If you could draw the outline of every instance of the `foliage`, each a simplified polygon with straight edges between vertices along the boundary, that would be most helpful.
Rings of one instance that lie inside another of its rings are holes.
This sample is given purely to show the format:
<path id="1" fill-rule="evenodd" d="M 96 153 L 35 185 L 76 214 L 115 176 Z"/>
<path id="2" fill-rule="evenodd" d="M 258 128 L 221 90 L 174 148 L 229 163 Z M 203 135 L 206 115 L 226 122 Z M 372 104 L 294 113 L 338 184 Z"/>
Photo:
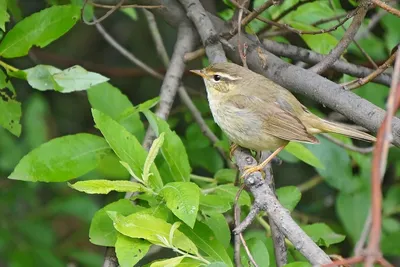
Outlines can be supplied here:
<path id="1" fill-rule="evenodd" d="M 191 114 L 180 102 L 167 122 L 152 112 L 159 99 L 146 91 L 160 87 L 153 79 L 142 78 L 126 83 L 106 77 L 113 73 L 89 64 L 72 64 L 65 66 L 38 61 L 34 66 L 23 61 L 29 53 L 33 59 L 38 47 L 49 53 L 67 50 L 72 53 L 76 42 L 79 47 L 86 35 L 79 22 L 83 1 L 48 1 L 48 7 L 24 17 L 16 0 L 0 0 L 0 143 L 0 185 L 5 188 L 0 196 L 0 209 L 4 218 L 0 228 L 0 259 L 11 266 L 63 266 L 71 262 L 83 266 L 100 266 L 103 260 L 103 247 L 114 247 L 120 266 L 233 266 L 232 223 L 233 205 L 239 188 L 235 185 L 236 173 L 213 146 L 218 145 L 228 154 L 227 139 L 214 122 L 205 98 L 193 96 L 194 103 L 220 142 L 214 145 L 203 133 Z M 291 143 L 282 154 L 283 165 L 275 167 L 278 199 L 311 238 L 329 254 L 346 254 L 359 239 L 370 207 L 370 155 L 361 155 L 338 146 L 320 137 L 320 145 Z M 396 240 L 400 237 L 400 188 L 397 183 L 400 175 L 399 151 L 392 148 L 389 160 L 390 171 L 384 194 L 382 251 L 386 255 L 400 257 L 400 250 Z M 315 25 L 318 20 L 347 12 L 349 8 L 336 1 L 334 8 L 326 1 L 308 1 L 282 18 L 281 22 L 299 30 L 317 30 L 334 26 L 336 21 Z M 370 34 L 359 43 L 374 60 L 384 60 L 399 41 L 398 31 L 399 19 L 389 14 L 383 17 L 380 26 L 383 30 L 380 34 Z M 258 266 L 276 266 L 269 225 L 260 214 L 258 224 L 246 231 L 245 240 Z M 280 36 L 280 41 L 299 44 L 319 53 L 328 54 L 343 36 L 344 30 L 340 28 L 336 31 L 317 35 L 302 35 L 296 40 Z M 386 86 L 369 83 L 358 89 L 356 94 L 384 109 L 388 90 Z M 140 12 L 131 8 L 124 10 L 120 18 L 137 30 L 147 27 Z M 132 46 L 154 65 L 159 64 L 147 35 L 143 34 L 143 43 Z M 272 7 L 260 14 L 263 18 L 274 19 L 301 0 L 285 0 L 282 5 Z M 289 267 L 311 266 L 292 245 L 288 243 Z M 217 4 L 219 17 L 228 20 L 234 15 L 234 7 L 228 0 Z M 247 214 L 254 199 L 244 190 L 238 199 L 243 215 Z M 157 135 L 148 151 L 142 146 L 147 125 Z M 254 19 L 245 30 L 250 33 L 261 32 L 267 25 Z M 345 53 L 363 63 L 363 57 L 355 45 L 351 45 Z M 165 32 L 165 42 L 172 48 L 173 29 L 159 25 Z M 304 191 L 306 180 L 316 175 L 321 176 L 321 184 L 311 186 Z M 115 54 L 98 51 L 90 59 L 114 59 Z M 149 251 L 154 246 L 165 252 L 165 258 L 154 258 Z M 87 5 L 83 13 L 86 20 L 93 19 L 93 7 Z M 240 256 L 243 265 L 248 266 L 249 256 L 242 250 Z M 348 81 L 351 76 L 333 77 L 336 82 Z M 352 144 L 351 139 L 335 136 L 345 143 Z M 265 2 L 252 0 L 255 9 Z M 314 105 L 315 110 L 326 111 L 322 106 Z M 208 62 L 204 56 L 198 63 Z M 47 183 L 23 183 L 18 181 Z"/>

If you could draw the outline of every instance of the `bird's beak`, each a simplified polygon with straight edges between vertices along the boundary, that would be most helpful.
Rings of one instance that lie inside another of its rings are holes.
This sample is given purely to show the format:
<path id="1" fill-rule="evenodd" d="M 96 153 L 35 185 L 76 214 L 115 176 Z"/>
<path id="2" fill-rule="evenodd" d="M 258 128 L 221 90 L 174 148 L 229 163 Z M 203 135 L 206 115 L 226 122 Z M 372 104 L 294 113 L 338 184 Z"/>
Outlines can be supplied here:
<path id="1" fill-rule="evenodd" d="M 189 71 L 204 78 L 206 78 L 206 76 L 203 72 L 202 70 L 191 70 Z"/>

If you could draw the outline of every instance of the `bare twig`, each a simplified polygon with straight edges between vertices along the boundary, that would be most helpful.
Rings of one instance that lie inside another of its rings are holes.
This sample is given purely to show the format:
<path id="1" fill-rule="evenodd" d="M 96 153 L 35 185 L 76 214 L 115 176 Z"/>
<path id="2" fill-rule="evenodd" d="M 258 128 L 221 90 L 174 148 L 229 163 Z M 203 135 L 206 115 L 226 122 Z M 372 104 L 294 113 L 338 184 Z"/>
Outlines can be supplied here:
<path id="1" fill-rule="evenodd" d="M 354 146 L 354 145 L 344 143 L 341 141 L 333 137 L 328 134 L 321 134 L 322 136 L 330 141 L 335 144 L 348 150 L 356 152 L 362 154 L 367 154 L 371 153 L 374 149 L 374 146 L 363 148 Z"/>
<path id="2" fill-rule="evenodd" d="M 313 188 L 318 185 L 324 181 L 322 177 L 318 175 L 315 176 L 303 183 L 297 186 L 297 187 L 301 193 L 303 193 Z"/>
<path id="3" fill-rule="evenodd" d="M 110 10 L 106 12 L 107 13 L 98 19 L 95 18 L 95 16 L 93 16 L 93 21 L 91 22 L 85 20 L 84 14 L 84 10 L 88 0 L 84 0 L 84 2 L 81 11 L 81 18 L 84 23 L 88 25 L 95 25 L 99 23 L 110 16 L 113 13 L 122 6 L 125 0 L 120 0 L 120 1 L 117 5 L 113 6 Z"/>
<path id="4" fill-rule="evenodd" d="M 357 88 L 371 81 L 381 74 L 382 73 L 388 68 L 391 66 L 394 61 L 396 57 L 396 53 L 394 52 L 382 65 L 378 67 L 378 69 L 371 73 L 367 76 L 363 78 L 356 79 L 350 82 L 343 84 L 344 88 L 348 90 L 352 90 Z"/>
<path id="5" fill-rule="evenodd" d="M 157 8 L 161 8 L 164 6 L 160 5 L 141 5 L 132 4 L 128 5 L 122 5 L 118 8 L 137 8 L 148 9 Z M 106 5 L 97 3 L 90 1 L 89 0 L 88 4 L 93 5 L 91 6 L 107 9 L 111 9 L 115 8 L 115 5 Z"/>
<path id="6" fill-rule="evenodd" d="M 272 6 L 273 2 L 274 1 L 268 0 L 257 9 L 252 12 L 249 13 L 242 21 L 241 25 L 244 26 L 251 22 L 254 19 L 263 12 L 271 6 Z M 234 4 L 237 4 L 236 1 L 230 1 Z"/>
<path id="7" fill-rule="evenodd" d="M 393 138 L 392 133 L 392 120 L 399 105 L 400 101 L 400 49 L 398 49 L 396 59 L 392 83 L 387 104 L 387 112 L 384 120 L 377 134 L 377 141 L 373 155 L 372 164 L 372 173 L 371 177 L 372 193 L 371 191 L 372 207 L 371 212 L 372 216 L 372 220 L 368 246 L 367 249 L 366 267 L 372 267 L 375 261 L 381 257 L 380 252 L 381 222 L 381 207 L 382 203 L 381 178 L 384 174 L 386 169 L 387 157 L 390 144 Z"/>
<path id="8" fill-rule="evenodd" d="M 361 1 L 359 7 L 355 11 L 356 13 L 351 24 L 339 42 L 334 49 L 332 49 L 328 56 L 323 60 L 309 69 L 317 73 L 322 73 L 328 69 L 342 54 L 349 45 L 360 27 L 365 16 L 368 10 L 368 1 L 366 0 Z"/>
<path id="9" fill-rule="evenodd" d="M 375 4 L 381 8 L 394 15 L 400 17 L 400 11 L 394 8 L 379 0 L 371 0 L 371 2 Z"/>

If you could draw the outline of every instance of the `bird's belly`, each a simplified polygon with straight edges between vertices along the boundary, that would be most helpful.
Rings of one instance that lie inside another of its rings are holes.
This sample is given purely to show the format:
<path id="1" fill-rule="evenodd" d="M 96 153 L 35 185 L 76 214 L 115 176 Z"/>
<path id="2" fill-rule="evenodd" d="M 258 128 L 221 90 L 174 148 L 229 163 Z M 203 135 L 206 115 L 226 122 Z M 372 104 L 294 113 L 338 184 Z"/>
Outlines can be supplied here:
<path id="1" fill-rule="evenodd" d="M 269 150 L 274 150 L 288 142 L 286 141 L 271 135 L 263 131 L 263 124 L 262 119 L 244 110 L 233 107 L 230 108 L 223 105 L 213 104 L 210 103 L 211 110 L 215 121 L 225 133 L 231 141 L 242 147 L 258 151 Z"/>

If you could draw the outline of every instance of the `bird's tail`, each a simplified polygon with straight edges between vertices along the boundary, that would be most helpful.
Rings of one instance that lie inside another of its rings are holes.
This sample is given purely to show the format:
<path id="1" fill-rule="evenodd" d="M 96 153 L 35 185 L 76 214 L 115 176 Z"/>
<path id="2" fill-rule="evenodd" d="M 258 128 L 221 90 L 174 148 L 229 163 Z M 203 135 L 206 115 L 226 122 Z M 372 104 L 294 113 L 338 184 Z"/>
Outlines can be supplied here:
<path id="1" fill-rule="evenodd" d="M 373 136 L 369 134 L 352 128 L 346 125 L 345 125 L 338 123 L 331 122 L 326 120 L 320 119 L 320 123 L 318 128 L 323 132 L 341 134 L 349 137 L 366 141 L 375 142 L 376 138 Z"/>

